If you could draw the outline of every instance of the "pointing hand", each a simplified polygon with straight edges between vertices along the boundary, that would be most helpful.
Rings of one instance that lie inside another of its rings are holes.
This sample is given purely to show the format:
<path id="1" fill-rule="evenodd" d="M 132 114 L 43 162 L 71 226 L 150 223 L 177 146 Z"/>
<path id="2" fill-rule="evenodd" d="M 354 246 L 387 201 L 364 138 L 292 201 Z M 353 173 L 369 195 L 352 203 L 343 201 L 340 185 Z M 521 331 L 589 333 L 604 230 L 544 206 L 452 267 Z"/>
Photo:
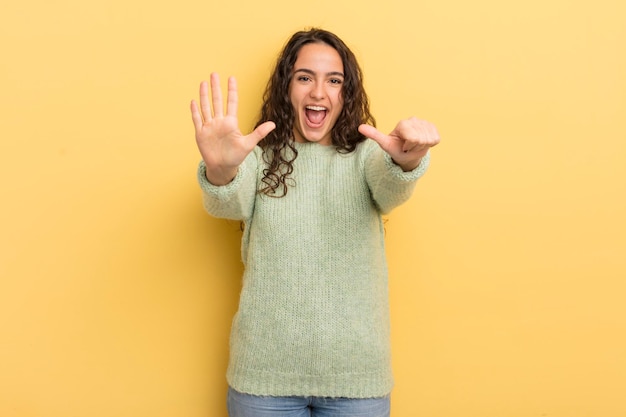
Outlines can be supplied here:
<path id="1" fill-rule="evenodd" d="M 389 135 L 384 134 L 371 125 L 361 124 L 358 129 L 361 134 L 374 140 L 379 144 L 382 149 L 390 155 L 393 161 L 405 171 L 409 171 L 415 169 L 419 164 L 430 148 L 438 144 L 440 141 L 439 133 L 434 125 L 426 121 L 411 117 L 411 118 L 400 121 Z"/>

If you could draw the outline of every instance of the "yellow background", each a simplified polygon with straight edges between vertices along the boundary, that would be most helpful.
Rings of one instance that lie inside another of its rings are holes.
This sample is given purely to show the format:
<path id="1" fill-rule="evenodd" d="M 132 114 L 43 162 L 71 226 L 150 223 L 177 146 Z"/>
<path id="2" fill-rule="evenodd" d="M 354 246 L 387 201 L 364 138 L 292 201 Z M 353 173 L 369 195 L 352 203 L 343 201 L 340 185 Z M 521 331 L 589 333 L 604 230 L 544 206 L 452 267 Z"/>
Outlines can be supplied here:
<path id="1" fill-rule="evenodd" d="M 239 225 L 205 216 L 194 174 L 198 162 L 188 104 L 211 71 L 239 77 L 241 129 L 248 130 L 255 120 L 263 87 L 281 46 L 294 30 L 318 25 L 338 33 L 353 49 L 361 62 L 380 129 L 389 131 L 400 118 L 416 115 L 436 123 L 444 140 L 433 152 L 432 166 L 411 201 L 388 216 L 387 228 L 396 386 L 392 416 L 467 417 L 619 417 L 626 415 L 626 92 L 626 7 L 622 1 L 529 0 L 512 3 L 494 0 L 390 1 L 366 3 L 358 1 L 127 1 L 5 1 L 0 8 L 0 416 L 12 417 L 125 416 L 176 417 L 225 416 L 227 340 L 240 286 Z"/>

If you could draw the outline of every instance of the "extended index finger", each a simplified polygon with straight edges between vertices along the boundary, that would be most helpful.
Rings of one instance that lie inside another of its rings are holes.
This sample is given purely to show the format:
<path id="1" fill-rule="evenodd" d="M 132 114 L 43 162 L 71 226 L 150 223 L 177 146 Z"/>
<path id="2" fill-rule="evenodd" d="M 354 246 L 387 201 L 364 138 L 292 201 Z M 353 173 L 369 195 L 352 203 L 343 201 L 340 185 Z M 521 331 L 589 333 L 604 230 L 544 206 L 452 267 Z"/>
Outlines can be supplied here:
<path id="1" fill-rule="evenodd" d="M 236 117 L 238 108 L 238 96 L 237 83 L 235 78 L 231 76 L 228 80 L 228 86 L 227 109 L 227 115 Z"/>

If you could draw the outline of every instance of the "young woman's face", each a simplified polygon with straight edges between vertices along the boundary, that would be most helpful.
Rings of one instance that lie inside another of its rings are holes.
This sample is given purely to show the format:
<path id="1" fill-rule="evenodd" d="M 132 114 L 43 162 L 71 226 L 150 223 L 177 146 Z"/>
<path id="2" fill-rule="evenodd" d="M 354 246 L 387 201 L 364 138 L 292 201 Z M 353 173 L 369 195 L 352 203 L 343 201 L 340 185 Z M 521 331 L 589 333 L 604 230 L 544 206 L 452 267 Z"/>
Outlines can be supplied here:
<path id="1" fill-rule="evenodd" d="M 343 107 L 342 86 L 344 80 L 343 65 L 341 58 L 335 49 L 325 43 L 310 43 L 303 46 L 299 51 L 293 70 L 293 75 L 290 85 L 290 99 L 295 111 L 294 130 L 295 142 L 314 142 L 324 145 L 332 145 L 331 131 L 335 124 Z"/>

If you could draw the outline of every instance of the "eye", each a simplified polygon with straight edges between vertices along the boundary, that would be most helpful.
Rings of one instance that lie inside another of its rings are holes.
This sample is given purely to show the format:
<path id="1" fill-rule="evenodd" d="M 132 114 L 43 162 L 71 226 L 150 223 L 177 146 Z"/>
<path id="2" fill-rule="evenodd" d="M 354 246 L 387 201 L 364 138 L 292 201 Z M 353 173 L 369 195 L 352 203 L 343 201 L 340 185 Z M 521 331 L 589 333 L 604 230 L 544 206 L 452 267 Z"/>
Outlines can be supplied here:
<path id="1" fill-rule="evenodd" d="M 299 81 L 306 82 L 311 80 L 311 78 L 309 76 L 305 75 L 301 75 L 297 77 L 298 82 Z"/>
<path id="2" fill-rule="evenodd" d="M 333 78 L 329 80 L 330 83 L 334 85 L 341 85 L 343 82 L 343 80 L 338 78 Z"/>

